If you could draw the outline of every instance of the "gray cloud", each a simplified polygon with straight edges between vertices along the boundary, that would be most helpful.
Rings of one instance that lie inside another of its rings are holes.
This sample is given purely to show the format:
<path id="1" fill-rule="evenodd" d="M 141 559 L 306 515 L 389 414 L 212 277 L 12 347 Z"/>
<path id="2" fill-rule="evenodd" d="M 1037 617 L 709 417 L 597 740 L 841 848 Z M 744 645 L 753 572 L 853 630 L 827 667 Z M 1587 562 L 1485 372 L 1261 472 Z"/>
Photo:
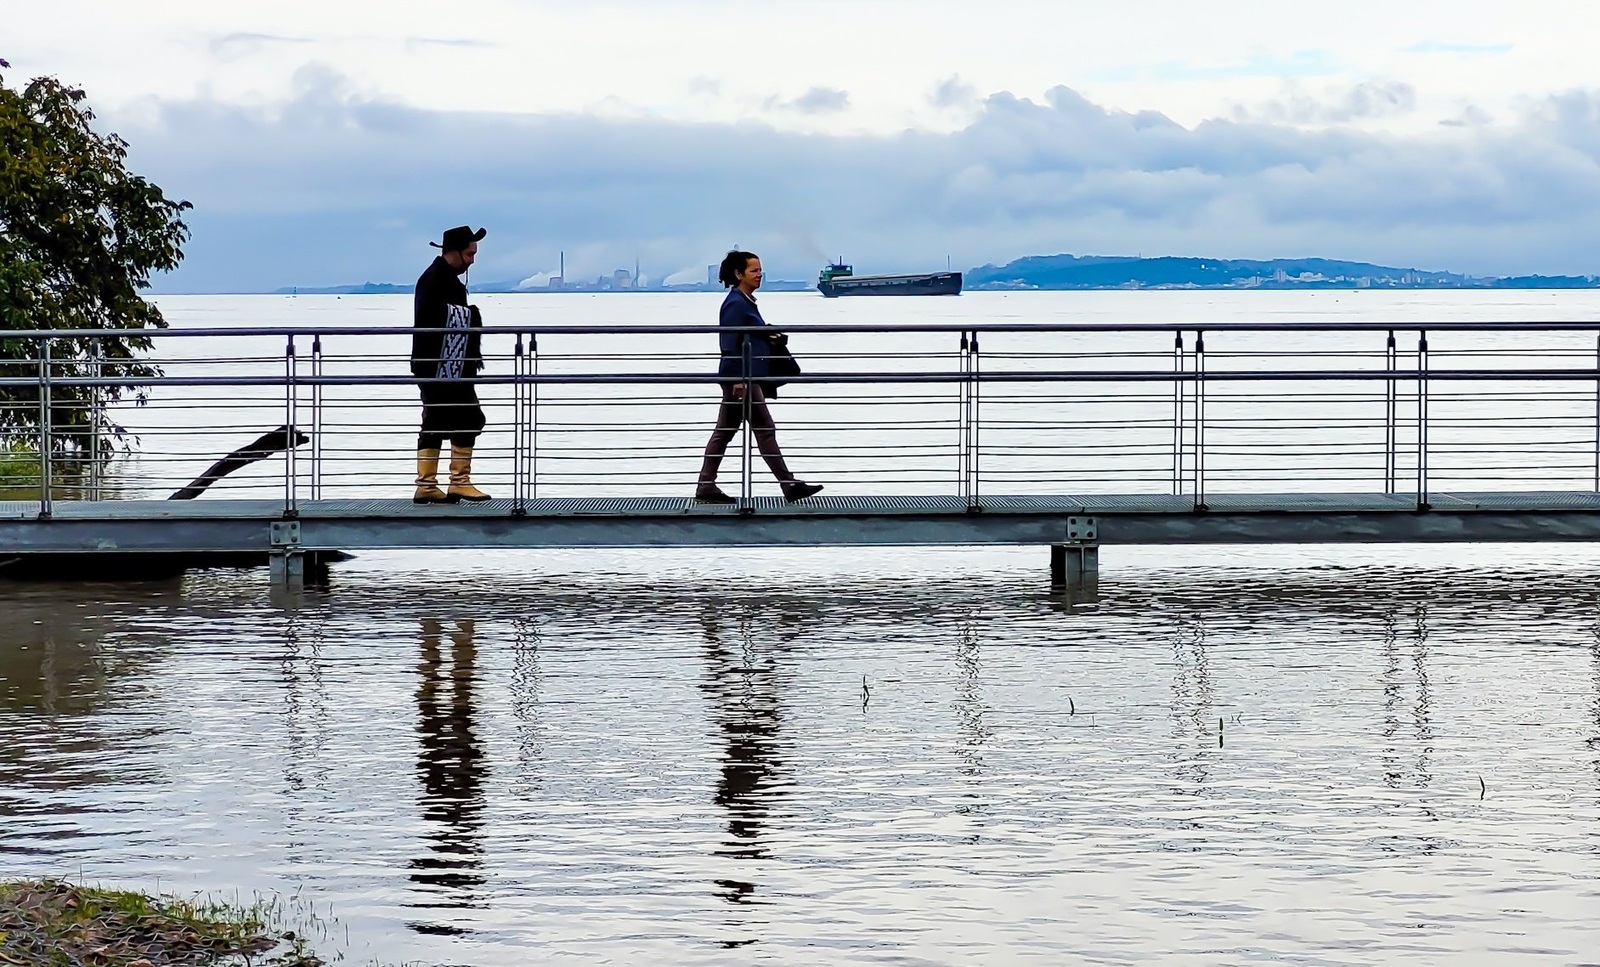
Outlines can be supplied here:
<path id="1" fill-rule="evenodd" d="M 1452 127 L 1480 127 L 1493 124 L 1495 119 L 1487 110 L 1477 105 L 1468 105 L 1455 117 L 1442 120 L 1441 125 Z"/>
<path id="2" fill-rule="evenodd" d="M 765 105 L 770 109 L 810 115 L 818 115 L 842 112 L 849 109 L 849 93 L 843 90 L 817 86 L 811 88 L 797 99 L 785 100 L 777 97 L 769 98 Z"/>
<path id="3" fill-rule="evenodd" d="M 1409 113 L 1416 108 L 1416 91 L 1411 85 L 1397 81 L 1369 82 L 1356 85 L 1344 98 L 1343 109 L 1352 118 L 1374 118 Z"/>
<path id="4" fill-rule="evenodd" d="M 928 98 L 930 103 L 937 107 L 947 109 L 968 108 L 976 105 L 980 99 L 976 87 L 965 81 L 958 75 L 953 75 L 940 81 Z"/>
<path id="5" fill-rule="evenodd" d="M 314 42 L 309 38 L 296 36 L 251 32 L 235 32 L 213 38 L 207 46 L 214 57 L 224 60 L 232 60 L 253 54 L 267 47 L 285 45 L 306 45 Z"/>
<path id="6" fill-rule="evenodd" d="M 471 49 L 494 49 L 500 45 L 489 41 L 473 39 L 422 37 L 406 37 L 405 44 L 407 49 L 413 51 L 436 47 Z"/>
<path id="7" fill-rule="evenodd" d="M 1321 98 L 1310 95 L 1296 85 L 1287 86 L 1282 96 L 1253 107 L 1240 107 L 1234 112 L 1237 120 L 1256 120 L 1279 124 L 1310 125 L 1339 124 L 1410 114 L 1416 108 L 1417 98 L 1415 89 L 1407 83 L 1391 80 L 1364 82 Z"/>
<path id="8" fill-rule="evenodd" d="M 762 253 L 776 278 L 813 275 L 818 251 L 847 255 L 864 271 L 941 266 L 947 253 L 965 266 L 1041 252 L 1161 252 L 1227 257 L 1317 255 L 1446 267 L 1469 272 L 1591 272 L 1600 236 L 1600 95 L 1581 91 L 1537 103 L 1506 123 L 1407 136 L 1226 119 L 1185 127 L 1158 113 L 1113 111 L 1059 87 L 1042 104 L 1001 93 L 983 101 L 971 124 L 951 134 L 909 131 L 892 137 L 809 136 L 751 124 L 713 125 L 571 116 L 516 116 L 423 111 L 363 96 L 327 69 L 307 69 L 297 78 L 295 98 L 269 112 L 200 102 L 166 103 L 130 115 L 159 121 L 120 130 L 132 144 L 132 164 L 174 194 L 196 202 L 189 262 L 165 287 L 208 291 L 413 277 L 441 227 L 468 222 L 492 229 L 476 270 L 484 278 L 520 278 L 554 265 L 555 251 L 565 247 L 572 275 L 596 273 L 641 259 L 654 274 L 704 262 L 736 241 Z"/>
<path id="9" fill-rule="evenodd" d="M 1481 57 L 1502 56 L 1511 52 L 1514 48 L 1514 44 L 1472 44 L 1431 41 L 1413 45 L 1407 48 L 1405 52 L 1417 54 L 1449 54 L 1464 57 Z"/>
<path id="10" fill-rule="evenodd" d="M 686 86 L 687 92 L 693 96 L 712 97 L 717 97 L 722 94 L 723 86 L 721 79 L 713 76 L 702 75 L 691 79 Z"/>

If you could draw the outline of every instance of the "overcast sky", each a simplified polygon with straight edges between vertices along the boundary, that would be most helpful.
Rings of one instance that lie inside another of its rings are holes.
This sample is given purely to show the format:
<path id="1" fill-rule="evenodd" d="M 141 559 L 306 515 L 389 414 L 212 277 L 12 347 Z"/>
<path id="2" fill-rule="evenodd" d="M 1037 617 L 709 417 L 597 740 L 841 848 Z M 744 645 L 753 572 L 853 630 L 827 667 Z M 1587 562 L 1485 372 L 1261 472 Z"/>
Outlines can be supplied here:
<path id="1" fill-rule="evenodd" d="M 843 254 L 863 271 L 961 267 L 1042 253 L 1337 257 L 1481 273 L 1600 272 L 1600 75 L 1590 66 L 1600 4 L 1570 0 L 1350 0 L 1338 5 L 1259 0 L 1081 2 L 1077 0 L 642 0 L 413 2 L 0 0 L 0 57 L 12 62 L 7 83 L 46 73 L 85 87 L 104 124 L 132 142 L 132 165 L 196 207 L 188 261 L 160 290 L 225 291 L 415 278 L 442 228 L 465 222 L 489 227 L 476 278 L 519 279 L 553 271 L 564 248 L 571 278 L 641 262 L 646 275 L 703 278 L 704 266 L 734 242 L 761 252 L 775 277 L 812 278 L 826 256 Z"/>

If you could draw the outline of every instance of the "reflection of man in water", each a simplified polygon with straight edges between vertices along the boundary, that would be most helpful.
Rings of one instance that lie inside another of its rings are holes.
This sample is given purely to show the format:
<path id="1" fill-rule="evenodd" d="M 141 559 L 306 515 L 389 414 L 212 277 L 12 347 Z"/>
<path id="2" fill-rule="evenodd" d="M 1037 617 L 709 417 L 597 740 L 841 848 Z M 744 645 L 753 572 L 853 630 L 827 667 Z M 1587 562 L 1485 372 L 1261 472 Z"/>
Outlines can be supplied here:
<path id="1" fill-rule="evenodd" d="M 757 663 L 747 641 L 739 653 L 724 646 L 714 617 L 705 622 L 707 671 L 704 687 L 714 702 L 713 714 L 726 746 L 713 802 L 727 810 L 729 839 L 715 852 L 719 855 L 756 861 L 768 856 L 760 838 L 773 801 L 782 788 L 779 731 L 779 698 L 771 669 L 751 667 Z M 737 904 L 755 891 L 755 884 L 735 879 L 717 880 L 725 899 Z"/>
<path id="2" fill-rule="evenodd" d="M 475 679 L 474 623 L 470 620 L 457 621 L 451 634 L 448 668 L 442 651 L 443 623 L 433 619 L 421 620 L 421 678 L 416 695 L 419 718 L 418 774 L 422 785 L 421 814 L 431 825 L 428 834 L 430 853 L 413 860 L 411 879 L 420 884 L 460 895 L 424 905 L 435 907 L 463 907 L 472 905 L 471 889 L 484 883 L 478 833 L 482 823 L 483 798 L 482 787 L 487 773 L 483 752 L 475 733 L 473 690 Z M 446 928 L 415 926 L 423 932 L 454 932 Z"/>

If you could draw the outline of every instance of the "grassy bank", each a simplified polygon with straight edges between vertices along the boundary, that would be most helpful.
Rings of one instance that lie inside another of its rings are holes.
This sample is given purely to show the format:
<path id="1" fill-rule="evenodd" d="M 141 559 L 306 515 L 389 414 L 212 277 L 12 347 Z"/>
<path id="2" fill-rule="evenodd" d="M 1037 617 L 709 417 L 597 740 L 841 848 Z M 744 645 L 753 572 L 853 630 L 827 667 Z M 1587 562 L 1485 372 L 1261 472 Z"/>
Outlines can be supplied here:
<path id="1" fill-rule="evenodd" d="M 28 451 L 0 449 L 0 500 L 38 500 L 41 495 L 40 462 L 36 451 Z M 82 499 L 87 496 L 89 488 L 89 467 L 87 461 L 75 458 L 59 457 L 52 464 L 52 497 L 56 499 Z M 111 497 L 113 488 L 103 481 L 101 490 Z"/>
<path id="2" fill-rule="evenodd" d="M 0 450 L 0 499 L 9 500 L 38 499 L 40 491 L 40 467 L 37 455 L 30 455 L 7 448 Z"/>
<path id="3" fill-rule="evenodd" d="M 240 961 L 278 967 L 319 967 L 323 963 L 306 949 L 303 938 L 278 926 L 282 907 L 268 901 L 245 907 L 102 889 L 55 881 L 0 881 L 0 964 L 15 967 L 166 967 L 173 964 L 194 967 Z"/>

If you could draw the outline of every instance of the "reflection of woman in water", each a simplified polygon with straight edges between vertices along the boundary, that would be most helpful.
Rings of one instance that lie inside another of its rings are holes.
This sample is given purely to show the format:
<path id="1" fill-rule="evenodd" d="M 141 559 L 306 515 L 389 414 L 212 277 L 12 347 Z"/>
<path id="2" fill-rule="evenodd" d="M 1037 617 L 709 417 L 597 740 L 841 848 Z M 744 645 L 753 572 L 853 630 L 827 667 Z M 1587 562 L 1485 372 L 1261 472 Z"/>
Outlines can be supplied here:
<path id="1" fill-rule="evenodd" d="M 763 280 L 760 259 L 751 252 L 731 251 L 722 262 L 718 276 L 729 291 L 720 311 L 719 326 L 724 328 L 719 337 L 721 356 L 719 375 L 729 380 L 722 383 L 722 399 L 714 431 L 707 444 L 694 499 L 709 503 L 732 503 L 736 501 L 717 486 L 718 471 L 727 449 L 740 427 L 748 420 L 763 459 L 779 483 L 785 500 L 796 501 L 820 492 L 824 488 L 795 479 L 778 445 L 775 427 L 761 381 L 771 376 L 769 359 L 786 337 L 768 326 L 757 307 L 755 295 Z M 770 334 L 730 331 L 748 326 L 769 329 Z"/>
<path id="2" fill-rule="evenodd" d="M 772 674 L 767 669 L 751 670 L 756 658 L 747 652 L 738 655 L 723 645 L 714 616 L 705 622 L 707 674 L 704 686 L 714 704 L 713 711 L 725 748 L 713 802 L 727 811 L 729 837 L 716 855 L 753 860 L 765 859 L 767 852 L 760 839 L 773 799 L 779 795 L 783 784 L 781 777 L 779 699 Z M 755 884 L 735 879 L 718 879 L 717 884 L 728 892 L 721 895 L 731 902 L 740 902 L 755 891 Z"/>
<path id="3" fill-rule="evenodd" d="M 418 772 L 423 791 L 420 802 L 424 819 L 433 824 L 428 834 L 430 853 L 413 860 L 411 879 L 420 884 L 460 891 L 484 883 L 478 838 L 483 807 L 482 787 L 487 773 L 482 749 L 475 733 L 475 710 L 472 691 L 476 680 L 474 626 L 472 620 L 459 620 L 450 636 L 450 660 L 447 672 L 441 646 L 443 623 L 433 619 L 421 620 L 421 678 L 416 695 L 419 718 Z M 470 896 L 456 902 L 428 905 L 443 906 L 468 906 Z M 437 932 L 439 928 L 426 928 L 426 932 Z"/>

